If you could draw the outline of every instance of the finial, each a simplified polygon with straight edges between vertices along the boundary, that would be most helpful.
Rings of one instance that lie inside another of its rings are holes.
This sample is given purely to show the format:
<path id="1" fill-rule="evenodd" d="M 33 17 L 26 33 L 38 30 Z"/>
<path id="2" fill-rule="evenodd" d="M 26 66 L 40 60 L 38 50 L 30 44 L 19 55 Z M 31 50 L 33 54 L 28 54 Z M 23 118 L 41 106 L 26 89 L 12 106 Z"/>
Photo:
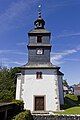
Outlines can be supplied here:
<path id="1" fill-rule="evenodd" d="M 38 17 L 41 18 L 41 7 L 43 6 L 39 5 L 38 8 Z"/>

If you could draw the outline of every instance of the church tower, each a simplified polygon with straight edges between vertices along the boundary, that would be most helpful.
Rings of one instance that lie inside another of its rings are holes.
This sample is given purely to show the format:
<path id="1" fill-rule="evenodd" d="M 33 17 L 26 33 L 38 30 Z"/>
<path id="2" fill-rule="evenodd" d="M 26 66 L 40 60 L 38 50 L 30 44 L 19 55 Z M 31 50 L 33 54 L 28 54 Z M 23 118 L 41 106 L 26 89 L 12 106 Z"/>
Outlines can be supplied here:
<path id="1" fill-rule="evenodd" d="M 60 110 L 60 104 L 64 104 L 63 94 L 62 81 L 63 77 L 63 73 L 59 71 L 60 67 L 53 65 L 50 61 L 50 56 L 51 48 L 50 39 L 51 33 L 45 29 L 45 22 L 42 18 L 40 9 L 38 13 L 38 17 L 37 19 L 34 23 L 34 29 L 29 32 L 28 35 L 29 40 L 28 43 L 27 47 L 28 49 L 28 63 L 20 67 L 21 71 L 22 72 L 17 75 L 16 95 L 16 99 L 20 100 L 20 99 L 24 101 L 24 107 L 25 109 L 29 109 L 33 112 L 40 111 L 56 111 Z"/>
<path id="2" fill-rule="evenodd" d="M 39 13 L 38 18 L 34 23 L 35 28 L 31 31 L 28 33 L 29 38 L 28 51 L 28 60 L 29 64 L 49 64 L 50 62 L 50 50 L 51 52 L 50 37 L 51 33 L 46 30 L 45 27 L 45 21 L 42 19 L 41 14 L 42 13 Z"/>

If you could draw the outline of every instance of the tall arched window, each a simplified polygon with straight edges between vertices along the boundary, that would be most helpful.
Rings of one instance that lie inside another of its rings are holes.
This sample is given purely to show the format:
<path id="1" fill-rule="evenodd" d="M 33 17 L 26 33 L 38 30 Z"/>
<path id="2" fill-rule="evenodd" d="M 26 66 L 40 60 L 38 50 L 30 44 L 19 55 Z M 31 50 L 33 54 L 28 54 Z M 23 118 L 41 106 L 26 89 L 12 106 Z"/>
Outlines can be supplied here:
<path id="1" fill-rule="evenodd" d="M 42 72 L 36 72 L 36 79 L 42 79 Z"/>

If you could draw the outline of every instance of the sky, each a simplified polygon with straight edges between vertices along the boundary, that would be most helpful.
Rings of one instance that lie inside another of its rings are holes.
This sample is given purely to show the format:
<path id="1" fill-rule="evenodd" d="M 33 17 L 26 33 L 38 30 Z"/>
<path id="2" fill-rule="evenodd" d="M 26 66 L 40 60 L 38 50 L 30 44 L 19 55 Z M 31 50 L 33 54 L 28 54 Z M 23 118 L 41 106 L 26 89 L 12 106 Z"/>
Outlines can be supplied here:
<path id="1" fill-rule="evenodd" d="M 29 41 L 27 33 L 32 29 L 34 28 L 34 21 L 37 19 L 38 15 L 38 6 L 41 5 L 42 5 L 42 17 L 45 21 L 46 22 L 45 27 L 47 30 L 51 32 L 51 42 L 52 46 L 51 55 L 51 61 L 53 64 L 58 66 L 61 67 L 61 70 L 64 74 L 64 79 L 66 79 L 69 84 L 69 85 L 78 84 L 80 81 L 80 0 L 0 0 L 0 65 L 2 66 L 13 67 L 17 66 L 15 67 L 21 66 L 27 63 L 28 57 L 28 51 L 27 49 L 28 39 Z"/>

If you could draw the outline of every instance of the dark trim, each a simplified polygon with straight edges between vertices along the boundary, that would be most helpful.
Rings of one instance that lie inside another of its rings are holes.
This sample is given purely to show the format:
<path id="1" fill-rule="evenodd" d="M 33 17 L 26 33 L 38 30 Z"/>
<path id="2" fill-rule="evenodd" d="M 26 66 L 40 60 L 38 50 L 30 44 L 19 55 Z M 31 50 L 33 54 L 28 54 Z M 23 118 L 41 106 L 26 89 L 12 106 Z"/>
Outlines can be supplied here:
<path id="1" fill-rule="evenodd" d="M 57 71 L 57 74 L 63 76 L 64 75 L 61 71 Z"/>
<path id="2" fill-rule="evenodd" d="M 16 73 L 15 75 L 21 75 L 21 71 L 20 73 Z"/>
<path id="3" fill-rule="evenodd" d="M 25 70 L 30 69 L 55 69 L 59 70 L 61 68 L 59 67 L 17 67 L 23 70 L 24 70 L 27 69 Z"/>
<path id="4" fill-rule="evenodd" d="M 39 43 L 41 44 L 35 43 L 37 44 L 30 44 L 26 45 L 29 46 L 40 47 L 50 47 L 53 46 L 49 44 L 45 44 Z"/>
<path id="5" fill-rule="evenodd" d="M 21 72 L 23 76 L 24 74 L 25 76 L 25 71 L 24 70 Z"/>
<path id="6" fill-rule="evenodd" d="M 2 112 L 13 108 L 14 104 L 15 103 L 8 102 L 10 103 L 1 103 L 0 106 L 0 112 Z"/>
<path id="7" fill-rule="evenodd" d="M 32 33 L 28 33 L 28 36 L 37 36 L 38 35 L 49 36 L 52 34 L 50 33 L 45 32 L 47 33 L 40 33 L 34 32 Z"/>
<path id="8" fill-rule="evenodd" d="M 37 45 L 27 45 L 28 48 L 50 48 L 50 50 L 52 46 L 50 45 L 39 45 L 35 44 Z"/>

